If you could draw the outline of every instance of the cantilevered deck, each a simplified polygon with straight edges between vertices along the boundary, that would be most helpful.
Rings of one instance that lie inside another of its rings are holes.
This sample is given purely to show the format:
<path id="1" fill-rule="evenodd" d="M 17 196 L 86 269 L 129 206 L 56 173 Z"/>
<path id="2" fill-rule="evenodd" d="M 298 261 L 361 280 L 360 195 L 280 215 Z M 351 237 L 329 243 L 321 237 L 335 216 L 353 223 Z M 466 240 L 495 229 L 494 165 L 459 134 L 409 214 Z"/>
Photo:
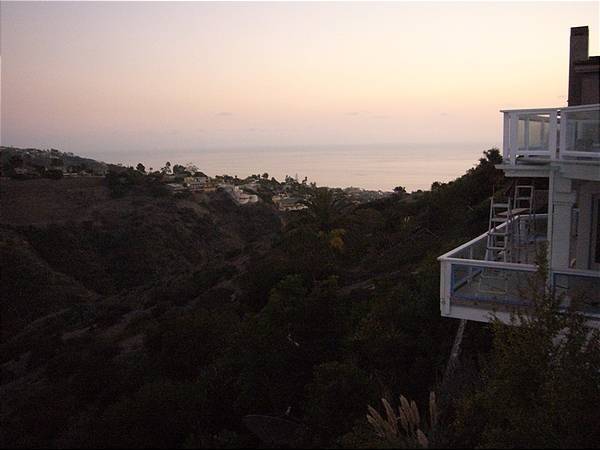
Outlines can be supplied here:
<path id="1" fill-rule="evenodd" d="M 547 214 L 538 214 L 535 219 L 536 223 L 535 232 L 524 242 L 512 244 L 506 255 L 500 254 L 495 261 L 486 260 L 487 232 L 438 258 L 441 264 L 440 298 L 442 316 L 487 322 L 494 316 L 508 322 L 512 310 L 530 307 L 533 292 L 544 285 L 537 272 L 536 255 L 545 248 Z M 550 286 L 562 300 L 565 308 L 576 299 L 579 309 L 591 321 L 600 323 L 600 275 L 597 271 L 567 269 L 551 271 L 549 279 Z M 511 225 L 518 228 L 523 217 L 517 216 Z"/>

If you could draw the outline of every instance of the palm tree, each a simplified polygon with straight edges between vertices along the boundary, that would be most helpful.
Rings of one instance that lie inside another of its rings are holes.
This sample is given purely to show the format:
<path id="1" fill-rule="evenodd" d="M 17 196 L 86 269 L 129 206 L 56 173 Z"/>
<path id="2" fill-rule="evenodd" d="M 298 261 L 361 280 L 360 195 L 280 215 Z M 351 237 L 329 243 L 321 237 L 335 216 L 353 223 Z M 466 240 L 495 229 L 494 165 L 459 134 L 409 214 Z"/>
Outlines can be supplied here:
<path id="1" fill-rule="evenodd" d="M 319 230 L 328 232 L 332 230 L 335 223 L 339 217 L 342 209 L 347 204 L 346 200 L 343 196 L 337 195 L 335 191 L 326 187 L 314 187 L 311 191 L 307 199 L 302 202 L 307 208 L 307 212 L 311 220 Z"/>

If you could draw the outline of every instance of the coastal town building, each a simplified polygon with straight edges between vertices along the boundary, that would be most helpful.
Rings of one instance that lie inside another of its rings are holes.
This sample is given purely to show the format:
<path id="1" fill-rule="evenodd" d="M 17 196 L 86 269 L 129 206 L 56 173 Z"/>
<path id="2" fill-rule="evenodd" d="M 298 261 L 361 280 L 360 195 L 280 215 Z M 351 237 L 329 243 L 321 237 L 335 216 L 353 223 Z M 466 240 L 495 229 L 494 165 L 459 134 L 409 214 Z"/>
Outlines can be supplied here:
<path id="1" fill-rule="evenodd" d="M 300 198 L 292 196 L 285 194 L 280 194 L 272 196 L 272 200 L 275 206 L 281 211 L 297 211 L 302 210 L 307 208 Z"/>
<path id="2" fill-rule="evenodd" d="M 187 191 L 186 187 L 182 184 L 176 183 L 166 183 L 165 185 L 168 190 L 173 193 L 177 193 Z"/>
<path id="3" fill-rule="evenodd" d="M 519 309 L 525 311 L 531 304 L 531 282 L 537 274 L 540 250 L 548 262 L 548 287 L 560 297 L 562 307 L 574 306 L 587 318 L 589 326 L 600 327 L 600 56 L 589 57 L 588 27 L 571 28 L 568 107 L 503 110 L 503 163 L 498 166 L 513 183 L 502 198 L 497 194 L 491 201 L 488 232 L 441 256 L 440 299 L 441 314 L 446 317 L 486 322 L 495 317 L 508 323 L 512 311 Z"/>
<path id="4" fill-rule="evenodd" d="M 190 191 L 195 192 L 199 192 L 204 191 L 208 184 L 208 177 L 204 176 L 194 177 L 196 176 L 184 177 L 184 184 Z"/>
<path id="5" fill-rule="evenodd" d="M 218 188 L 221 189 L 230 195 L 233 200 L 239 205 L 244 205 L 248 204 L 257 203 L 259 199 L 257 195 L 253 194 L 249 194 L 240 189 L 238 186 L 230 184 L 219 184 Z"/>

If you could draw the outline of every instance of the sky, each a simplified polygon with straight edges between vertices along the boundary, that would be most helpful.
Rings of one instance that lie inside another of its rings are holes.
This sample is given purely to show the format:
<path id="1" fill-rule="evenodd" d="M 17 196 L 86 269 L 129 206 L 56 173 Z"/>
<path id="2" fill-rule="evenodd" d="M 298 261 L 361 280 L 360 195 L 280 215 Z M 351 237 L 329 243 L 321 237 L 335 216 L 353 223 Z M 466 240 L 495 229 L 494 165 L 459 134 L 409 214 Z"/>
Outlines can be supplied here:
<path id="1" fill-rule="evenodd" d="M 598 53 L 599 2 L 563 2 L 504 3 L 482 2 L 309 3 L 111 2 L 2 2 L 0 7 L 1 99 L 1 145 L 57 148 L 86 155 L 109 151 L 128 153 L 206 148 L 399 144 L 481 143 L 500 144 L 502 126 L 500 108 L 561 106 L 566 103 L 570 26 L 590 25 L 591 54 Z"/>

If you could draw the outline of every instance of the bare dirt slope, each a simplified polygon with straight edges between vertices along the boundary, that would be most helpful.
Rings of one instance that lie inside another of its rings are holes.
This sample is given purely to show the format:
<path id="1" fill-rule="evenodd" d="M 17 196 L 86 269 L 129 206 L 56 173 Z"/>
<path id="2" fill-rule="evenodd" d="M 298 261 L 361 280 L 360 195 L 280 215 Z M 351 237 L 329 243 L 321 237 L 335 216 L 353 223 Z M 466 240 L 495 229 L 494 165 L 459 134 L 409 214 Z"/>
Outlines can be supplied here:
<path id="1" fill-rule="evenodd" d="M 79 222 L 91 219 L 90 214 L 92 209 L 109 200 L 109 192 L 104 183 L 103 177 L 78 177 L 76 178 L 65 178 L 58 180 L 46 179 L 18 180 L 6 178 L 0 178 L 0 224 L 8 224 L 16 226 L 33 225 L 45 225 L 53 223 Z"/>

